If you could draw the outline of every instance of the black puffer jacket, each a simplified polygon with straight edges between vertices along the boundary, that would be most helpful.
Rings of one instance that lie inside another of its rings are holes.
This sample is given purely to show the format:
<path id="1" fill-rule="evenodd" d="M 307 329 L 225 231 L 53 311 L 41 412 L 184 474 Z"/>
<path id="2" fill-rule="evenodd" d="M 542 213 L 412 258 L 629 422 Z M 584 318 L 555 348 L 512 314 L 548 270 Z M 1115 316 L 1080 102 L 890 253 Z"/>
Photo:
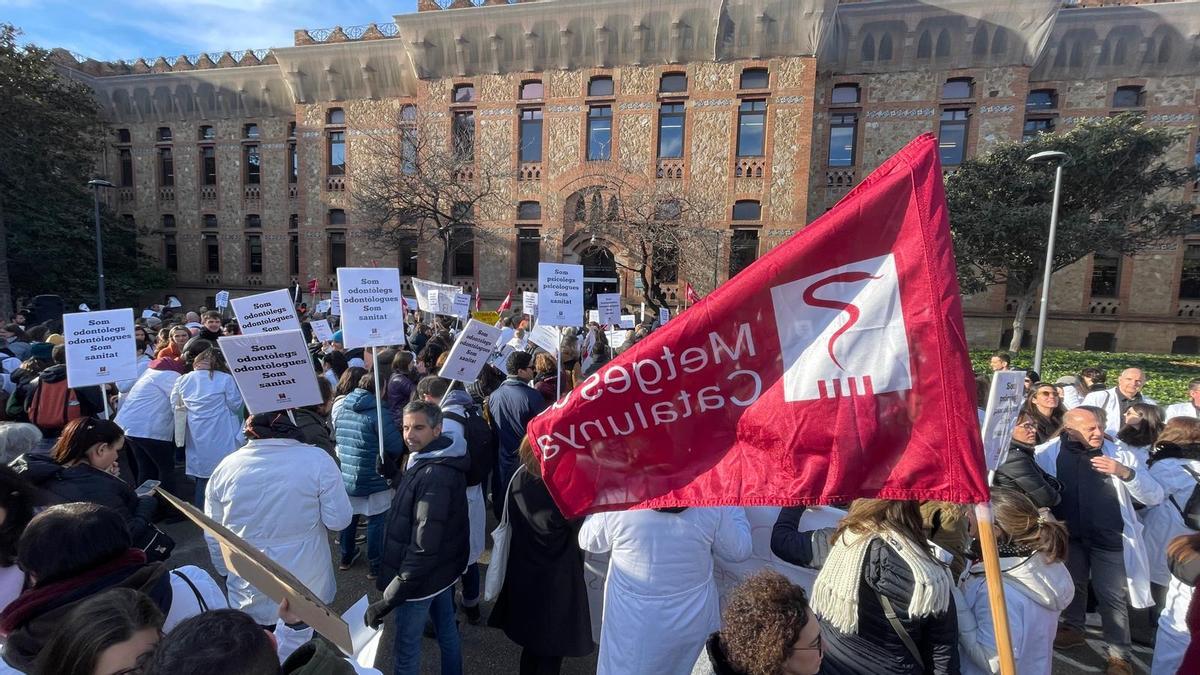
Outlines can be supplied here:
<path id="1" fill-rule="evenodd" d="M 437 438 L 422 452 L 416 455 L 415 463 L 404 471 L 393 499 L 386 526 L 384 546 L 377 586 L 384 594 L 384 600 L 394 607 L 407 600 L 426 597 L 450 586 L 467 568 L 469 553 L 469 528 L 466 494 L 466 473 L 469 467 L 469 459 L 462 441 L 458 440 L 459 448 L 453 448 L 451 437 L 444 435 Z"/>
<path id="2" fill-rule="evenodd" d="M 957 618 L 953 597 L 945 613 L 909 619 L 907 608 L 915 585 L 911 570 L 901 557 L 880 539 L 870 542 L 862 567 L 859 586 L 858 628 L 856 634 L 843 633 L 825 621 L 821 621 L 825 651 L 821 671 L 822 675 L 850 675 L 884 673 L 899 675 L 944 675 L 960 673 Z M 884 614 L 879 595 L 887 597 L 900 619 L 902 625 L 918 648 L 924 668 L 914 658 Z"/>
<path id="3" fill-rule="evenodd" d="M 1060 494 L 1062 486 L 1058 481 L 1040 468 L 1035 461 L 1032 447 L 1013 443 L 1009 450 L 1004 462 L 997 468 L 993 481 L 994 487 L 1014 489 L 1024 494 L 1039 508 L 1049 508 L 1058 505 L 1061 499 Z"/>
<path id="4" fill-rule="evenodd" d="M 47 500 L 56 503 L 87 502 L 109 507 L 120 513 L 129 528 L 132 541 L 140 542 L 146 539 L 156 508 L 156 500 L 152 497 L 138 497 L 132 488 L 117 477 L 84 463 L 68 467 L 61 466 L 45 455 L 28 453 L 13 460 L 11 467 L 24 478 L 47 494 Z"/>

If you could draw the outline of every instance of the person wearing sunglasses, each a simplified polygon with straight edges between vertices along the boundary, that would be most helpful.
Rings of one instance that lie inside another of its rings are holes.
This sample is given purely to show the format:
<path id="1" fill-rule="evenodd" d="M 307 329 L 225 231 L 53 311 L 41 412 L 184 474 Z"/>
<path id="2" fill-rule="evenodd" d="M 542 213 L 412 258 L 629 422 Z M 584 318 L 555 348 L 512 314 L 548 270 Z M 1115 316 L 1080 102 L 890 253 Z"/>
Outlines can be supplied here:
<path id="1" fill-rule="evenodd" d="M 1011 445 L 1003 460 L 997 468 L 993 480 L 993 486 L 1015 490 L 1025 495 L 1039 508 L 1053 507 L 1059 503 L 1060 499 L 1061 484 L 1054 478 L 1045 473 L 1035 462 L 1034 452 L 1037 439 L 1038 423 L 1027 413 L 1022 413 L 1019 417 L 1012 433 Z"/>
<path id="2" fill-rule="evenodd" d="M 820 623 L 810 609 L 805 591 L 777 572 L 766 570 L 749 577 L 730 593 L 722 613 L 722 629 L 710 635 L 691 675 L 814 675 L 820 671 L 824 650 Z"/>
<path id="3" fill-rule="evenodd" d="M 1051 439 L 1061 427 L 1066 410 L 1062 403 L 1059 391 L 1053 384 L 1035 381 L 1030 388 L 1023 412 L 1037 425 L 1036 438 L 1036 444 L 1040 444 Z"/>

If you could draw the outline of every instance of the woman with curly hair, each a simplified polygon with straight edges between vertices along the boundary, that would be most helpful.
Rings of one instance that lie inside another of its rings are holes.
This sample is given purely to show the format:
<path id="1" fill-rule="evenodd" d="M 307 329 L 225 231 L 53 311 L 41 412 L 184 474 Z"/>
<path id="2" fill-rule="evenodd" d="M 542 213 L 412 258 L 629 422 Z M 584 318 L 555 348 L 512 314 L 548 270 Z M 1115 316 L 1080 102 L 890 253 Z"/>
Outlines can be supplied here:
<path id="1" fill-rule="evenodd" d="M 722 616 L 723 629 L 710 635 L 691 675 L 814 675 L 820 671 L 824 649 L 820 624 L 809 607 L 805 591 L 777 572 L 766 570 L 751 576 L 734 589 L 728 598 Z"/>

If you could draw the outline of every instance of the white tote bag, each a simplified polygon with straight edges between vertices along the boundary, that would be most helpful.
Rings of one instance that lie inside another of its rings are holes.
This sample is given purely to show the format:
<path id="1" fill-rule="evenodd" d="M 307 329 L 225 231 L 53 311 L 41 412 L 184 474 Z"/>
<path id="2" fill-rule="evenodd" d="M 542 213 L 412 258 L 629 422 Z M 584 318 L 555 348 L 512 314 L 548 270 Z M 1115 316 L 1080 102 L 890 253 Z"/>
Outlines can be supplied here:
<path id="1" fill-rule="evenodd" d="M 490 562 L 487 568 L 483 599 L 489 602 L 494 601 L 498 596 L 504 583 L 510 547 L 511 533 L 509 526 L 509 497 L 511 493 L 512 485 L 518 473 L 523 470 L 524 466 L 519 466 L 510 481 L 506 489 L 501 521 L 492 533 L 493 544 L 491 554 Z"/>

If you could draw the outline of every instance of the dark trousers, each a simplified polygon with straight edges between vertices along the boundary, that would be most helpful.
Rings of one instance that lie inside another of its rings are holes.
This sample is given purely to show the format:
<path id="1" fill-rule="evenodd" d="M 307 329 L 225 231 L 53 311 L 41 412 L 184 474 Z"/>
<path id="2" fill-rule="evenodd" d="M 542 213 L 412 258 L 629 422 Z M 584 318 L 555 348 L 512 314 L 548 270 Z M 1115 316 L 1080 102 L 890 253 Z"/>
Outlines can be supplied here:
<path id="1" fill-rule="evenodd" d="M 168 441 L 127 436 L 126 445 L 131 451 L 136 463 L 135 487 L 147 480 L 160 480 L 162 489 L 178 497 L 177 486 L 175 480 L 175 446 L 173 441 Z"/>
<path id="2" fill-rule="evenodd" d="M 547 656 L 532 652 L 527 648 L 523 648 L 520 657 L 520 675 L 559 675 L 564 658 L 560 656 Z"/>
<path id="3" fill-rule="evenodd" d="M 1094 548 L 1082 539 L 1070 538 L 1066 565 L 1075 584 L 1075 595 L 1070 605 L 1062 614 L 1063 623 L 1082 632 L 1085 627 L 1085 611 L 1088 595 L 1089 580 L 1097 597 L 1102 623 L 1103 636 L 1111 655 L 1129 660 L 1131 653 L 1131 642 L 1128 607 L 1128 596 L 1123 550 L 1110 551 Z"/>
<path id="4" fill-rule="evenodd" d="M 462 603 L 464 607 L 473 607 L 478 606 L 481 597 L 480 588 L 480 573 L 478 563 L 471 563 L 461 577 Z"/>

